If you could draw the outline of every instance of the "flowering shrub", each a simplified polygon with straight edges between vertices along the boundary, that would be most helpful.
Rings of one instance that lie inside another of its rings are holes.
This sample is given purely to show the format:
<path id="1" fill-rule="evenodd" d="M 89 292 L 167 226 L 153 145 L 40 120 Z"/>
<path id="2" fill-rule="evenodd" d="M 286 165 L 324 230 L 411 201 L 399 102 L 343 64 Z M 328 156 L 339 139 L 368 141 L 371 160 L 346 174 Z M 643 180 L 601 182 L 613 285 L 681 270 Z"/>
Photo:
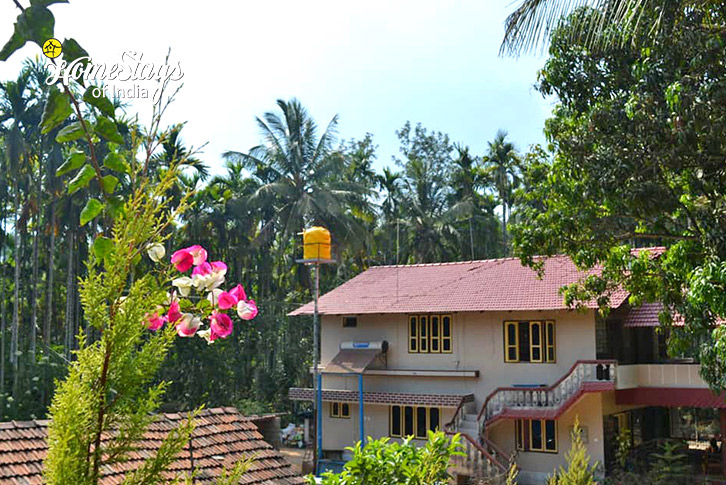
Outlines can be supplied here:
<path id="1" fill-rule="evenodd" d="M 147 314 L 145 323 L 148 329 L 154 331 L 158 330 L 168 323 L 174 325 L 178 336 L 189 337 L 196 335 L 206 339 L 209 344 L 213 343 L 216 339 L 229 337 L 233 330 L 233 321 L 226 311 L 234 309 L 242 320 L 253 320 L 258 313 L 255 301 L 248 298 L 242 285 L 238 285 L 227 291 L 218 288 L 224 284 L 228 266 L 222 261 L 207 262 L 208 253 L 201 245 L 194 245 L 174 252 L 170 260 L 177 272 L 186 273 L 191 269 L 191 276 L 181 276 L 173 279 L 171 283 L 175 290 L 169 293 L 168 309 L 160 307 L 153 314 Z M 152 261 L 159 262 L 165 257 L 164 246 L 155 242 L 147 248 L 147 254 Z M 206 319 L 209 328 L 201 329 Z"/>

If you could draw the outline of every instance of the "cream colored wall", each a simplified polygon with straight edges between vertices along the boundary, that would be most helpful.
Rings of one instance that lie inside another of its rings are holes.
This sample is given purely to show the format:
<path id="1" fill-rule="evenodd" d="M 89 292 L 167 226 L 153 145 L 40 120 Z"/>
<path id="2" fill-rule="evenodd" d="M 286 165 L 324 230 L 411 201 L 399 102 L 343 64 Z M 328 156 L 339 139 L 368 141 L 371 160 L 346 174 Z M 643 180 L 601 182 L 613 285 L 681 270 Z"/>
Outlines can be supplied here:
<path id="1" fill-rule="evenodd" d="M 325 402 L 323 406 L 323 450 L 343 450 L 347 447 L 352 446 L 360 439 L 358 405 L 350 403 L 351 418 L 347 419 L 335 418 L 330 417 L 330 403 Z M 378 438 L 389 435 L 389 405 L 365 404 L 364 409 L 364 429 L 366 437 Z M 442 424 L 446 423 L 453 418 L 454 408 L 441 408 Z M 413 440 L 417 442 L 424 442 L 419 440 Z"/>
<path id="2" fill-rule="evenodd" d="M 520 468 L 529 472 L 544 474 L 551 474 L 554 468 L 565 464 L 565 455 L 571 445 L 570 431 L 574 424 L 575 416 L 579 418 L 580 425 L 587 428 L 588 442 L 586 446 L 592 460 L 604 463 L 604 449 L 603 445 L 604 433 L 603 428 L 601 394 L 587 394 L 574 406 L 557 420 L 558 453 L 533 452 L 519 451 L 517 455 L 517 463 Z M 515 445 L 514 438 L 514 420 L 501 420 L 492 426 L 489 432 L 489 437 L 509 453 L 514 452 Z"/>
<path id="3" fill-rule="evenodd" d="M 498 387 L 519 384 L 552 384 L 570 369 L 577 360 L 595 358 L 595 319 L 592 310 L 585 314 L 573 311 L 535 311 L 529 312 L 453 313 L 453 354 L 408 354 L 408 338 L 407 315 L 358 315 L 358 327 L 343 329 L 341 316 L 323 316 L 322 321 L 322 336 L 321 361 L 324 365 L 336 355 L 341 341 L 388 341 L 387 365 L 389 369 L 434 370 L 479 370 L 479 378 L 406 377 L 398 376 L 366 376 L 364 386 L 367 391 L 427 393 L 474 393 L 479 408 L 488 394 Z M 508 320 L 551 320 L 556 322 L 557 363 L 504 363 L 503 321 Z M 323 389 L 333 388 L 357 390 L 357 381 L 353 378 L 324 375 Z"/>

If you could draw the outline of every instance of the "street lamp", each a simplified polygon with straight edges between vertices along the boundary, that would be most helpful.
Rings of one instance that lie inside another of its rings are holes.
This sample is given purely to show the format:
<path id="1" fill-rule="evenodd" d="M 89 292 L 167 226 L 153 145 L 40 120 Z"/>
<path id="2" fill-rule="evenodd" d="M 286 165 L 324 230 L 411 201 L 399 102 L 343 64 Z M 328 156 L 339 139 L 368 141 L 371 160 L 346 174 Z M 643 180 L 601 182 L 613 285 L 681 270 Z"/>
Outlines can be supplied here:
<path id="1" fill-rule="evenodd" d="M 318 309 L 320 264 L 331 264 L 336 262 L 331 256 L 331 238 L 330 233 L 325 227 L 314 226 L 303 231 L 303 258 L 295 262 L 314 266 L 315 270 L 314 301 L 314 312 L 313 316 L 314 332 L 314 354 L 313 358 L 314 390 L 315 399 L 313 408 L 315 416 L 316 441 L 315 474 L 319 474 L 319 463 L 322 456 L 322 377 L 319 370 L 319 357 L 320 327 Z"/>

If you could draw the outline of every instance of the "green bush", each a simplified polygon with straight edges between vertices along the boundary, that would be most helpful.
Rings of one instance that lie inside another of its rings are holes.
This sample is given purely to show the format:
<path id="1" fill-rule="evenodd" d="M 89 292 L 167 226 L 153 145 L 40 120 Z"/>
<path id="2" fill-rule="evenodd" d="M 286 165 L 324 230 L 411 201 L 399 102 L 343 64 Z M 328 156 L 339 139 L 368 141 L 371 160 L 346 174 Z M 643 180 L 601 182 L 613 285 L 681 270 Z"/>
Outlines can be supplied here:
<path id="1" fill-rule="evenodd" d="M 329 472 L 323 475 L 323 485 L 367 485 L 371 484 L 384 485 L 426 485 L 447 484 L 451 478 L 448 472 L 450 461 L 453 456 L 462 455 L 459 435 L 450 437 L 441 432 L 429 432 L 428 439 L 425 445 L 419 447 L 412 443 L 411 437 L 401 442 L 391 442 L 388 437 L 370 441 L 363 447 L 359 441 L 353 448 L 349 448 L 353 453 L 353 458 L 345 466 L 343 472 L 336 474 Z M 314 477 L 308 477 L 308 483 L 314 484 Z"/>

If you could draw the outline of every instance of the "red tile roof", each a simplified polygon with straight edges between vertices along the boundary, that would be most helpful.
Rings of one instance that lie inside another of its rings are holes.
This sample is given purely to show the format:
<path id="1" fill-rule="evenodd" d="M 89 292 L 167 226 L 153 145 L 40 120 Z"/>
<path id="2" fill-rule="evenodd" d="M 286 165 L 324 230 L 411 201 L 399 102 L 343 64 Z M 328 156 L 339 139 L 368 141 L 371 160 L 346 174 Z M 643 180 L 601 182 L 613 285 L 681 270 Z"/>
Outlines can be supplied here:
<path id="1" fill-rule="evenodd" d="M 572 261 L 567 256 L 553 256 L 545 260 L 544 276 L 540 279 L 535 271 L 522 265 L 519 259 L 511 258 L 451 263 L 372 267 L 319 298 L 319 313 L 331 315 L 390 313 L 490 311 L 535 310 L 558 310 L 567 308 L 559 291 L 562 286 L 579 281 L 588 274 L 577 269 Z M 617 291 L 611 297 L 611 306 L 618 307 L 627 297 L 626 291 Z M 291 316 L 313 314 L 313 304 L 309 303 L 289 313 Z M 587 302 L 587 308 L 597 308 L 597 302 Z"/>
<path id="2" fill-rule="evenodd" d="M 294 471 L 289 463 L 265 441 L 252 420 L 243 416 L 234 408 L 216 408 L 203 411 L 197 419 L 191 443 L 194 467 L 199 471 L 194 483 L 212 483 L 219 477 L 223 467 L 229 469 L 238 461 L 254 456 L 254 462 L 240 484 L 289 485 L 306 483 Z M 48 420 L 0 423 L 0 483 L 12 485 L 42 485 L 42 462 L 46 454 L 46 437 Z M 105 485 L 114 485 L 122 483 L 126 472 L 134 470 L 142 463 L 145 457 L 153 456 L 167 433 L 178 425 L 186 416 L 182 414 L 165 414 L 149 427 L 137 450 L 131 453 L 129 461 L 103 467 L 101 483 Z M 165 473 L 167 479 L 191 470 L 189 446 Z"/>
<path id="3" fill-rule="evenodd" d="M 623 321 L 623 326 L 628 327 L 654 327 L 660 325 L 658 316 L 663 307 L 662 303 L 645 303 L 638 307 L 631 308 L 628 312 Z"/>

